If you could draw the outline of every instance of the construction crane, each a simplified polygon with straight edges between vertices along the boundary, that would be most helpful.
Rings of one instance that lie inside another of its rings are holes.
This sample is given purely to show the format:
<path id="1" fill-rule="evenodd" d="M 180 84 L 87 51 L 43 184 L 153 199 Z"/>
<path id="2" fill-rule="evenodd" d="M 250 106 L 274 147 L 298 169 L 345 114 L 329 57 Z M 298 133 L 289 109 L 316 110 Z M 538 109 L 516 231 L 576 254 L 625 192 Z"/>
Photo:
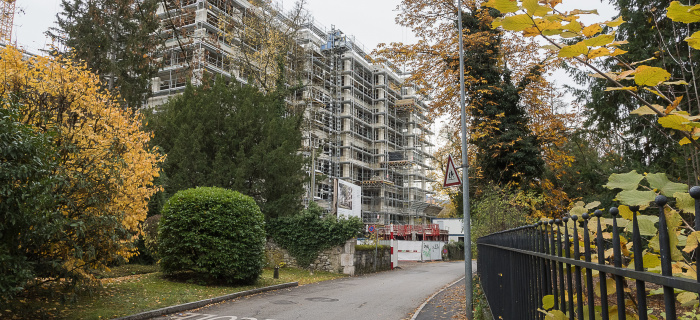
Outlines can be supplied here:
<path id="1" fill-rule="evenodd" d="M 12 30 L 15 11 L 15 0 L 0 0 L 0 43 L 9 44 L 11 41 Z"/>

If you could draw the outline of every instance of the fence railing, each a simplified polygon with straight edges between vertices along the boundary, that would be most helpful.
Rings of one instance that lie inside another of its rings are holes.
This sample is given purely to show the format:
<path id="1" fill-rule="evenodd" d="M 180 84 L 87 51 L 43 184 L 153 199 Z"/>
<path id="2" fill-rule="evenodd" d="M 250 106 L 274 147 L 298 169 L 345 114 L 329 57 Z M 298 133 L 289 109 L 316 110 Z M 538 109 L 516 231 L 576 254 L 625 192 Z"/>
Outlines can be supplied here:
<path id="1" fill-rule="evenodd" d="M 674 267 L 679 270 L 678 265 L 672 265 L 671 246 L 664 209 L 667 199 L 663 196 L 658 196 L 655 201 L 659 209 L 658 221 L 660 274 L 650 271 L 642 258 L 650 243 L 640 235 L 637 208 L 633 208 L 631 249 L 626 245 L 622 247 L 618 223 L 619 213 L 618 208 L 611 208 L 612 235 L 601 225 L 603 211 L 597 210 L 593 215 L 583 214 L 581 218 L 574 215 L 492 234 L 477 240 L 478 253 L 477 268 L 482 286 L 495 319 L 544 319 L 543 298 L 548 296 L 550 304 L 553 297 L 553 310 L 560 310 L 570 319 L 629 319 L 624 313 L 633 314 L 640 320 L 652 318 L 647 312 L 650 299 L 647 291 L 662 289 L 664 298 L 662 303 L 659 298 L 653 301 L 655 305 L 663 305 L 666 319 L 677 319 L 680 306 L 674 293 L 676 289 L 700 294 L 700 270 L 698 259 L 700 247 L 690 255 L 685 277 L 674 275 Z M 695 230 L 700 232 L 700 188 L 697 193 L 690 192 L 696 200 Z M 622 256 L 622 249 L 633 251 L 633 263 Z M 596 227 L 594 240 L 589 234 L 589 225 Z M 609 286 L 614 288 L 614 292 L 607 292 Z M 628 265 L 623 268 L 623 258 Z M 597 259 L 592 261 L 594 254 Z"/>

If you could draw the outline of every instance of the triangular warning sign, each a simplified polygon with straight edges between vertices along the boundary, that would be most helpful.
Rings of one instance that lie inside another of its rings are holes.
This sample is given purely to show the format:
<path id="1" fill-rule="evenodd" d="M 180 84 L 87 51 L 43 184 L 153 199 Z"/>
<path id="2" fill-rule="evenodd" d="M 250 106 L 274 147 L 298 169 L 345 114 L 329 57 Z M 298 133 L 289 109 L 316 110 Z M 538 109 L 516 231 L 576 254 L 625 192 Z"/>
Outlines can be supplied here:
<path id="1" fill-rule="evenodd" d="M 456 186 L 461 185 L 461 180 L 459 176 L 459 174 L 453 162 L 451 155 L 448 155 L 448 159 L 447 168 L 445 173 L 445 177 L 444 181 L 443 186 L 444 187 Z"/>

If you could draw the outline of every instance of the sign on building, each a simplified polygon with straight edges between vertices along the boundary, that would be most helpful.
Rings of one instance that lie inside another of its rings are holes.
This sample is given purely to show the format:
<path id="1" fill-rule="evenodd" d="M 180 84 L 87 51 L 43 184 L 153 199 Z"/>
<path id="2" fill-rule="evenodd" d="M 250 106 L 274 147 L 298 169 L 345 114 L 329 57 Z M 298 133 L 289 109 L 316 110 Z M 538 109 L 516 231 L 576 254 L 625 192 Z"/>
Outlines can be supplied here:
<path id="1" fill-rule="evenodd" d="M 338 216 L 355 217 L 362 218 L 361 211 L 361 187 L 357 185 L 338 179 L 336 179 L 334 194 L 334 198 Z"/>

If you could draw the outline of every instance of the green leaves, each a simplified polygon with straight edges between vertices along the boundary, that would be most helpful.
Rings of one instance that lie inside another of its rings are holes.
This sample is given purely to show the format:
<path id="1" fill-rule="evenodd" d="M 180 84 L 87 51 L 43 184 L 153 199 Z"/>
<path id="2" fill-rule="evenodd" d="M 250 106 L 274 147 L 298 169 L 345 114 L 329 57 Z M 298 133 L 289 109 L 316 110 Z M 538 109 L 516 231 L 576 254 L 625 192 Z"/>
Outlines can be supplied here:
<path id="1" fill-rule="evenodd" d="M 656 193 L 652 191 L 625 190 L 618 193 L 615 199 L 621 203 L 626 205 L 633 206 L 643 206 L 647 205 L 655 199 Z"/>
<path id="2" fill-rule="evenodd" d="M 580 42 L 576 44 L 563 47 L 559 52 L 558 56 L 567 58 L 568 57 L 575 57 L 580 55 L 585 54 L 588 52 L 588 48 L 584 42 Z"/>
<path id="3" fill-rule="evenodd" d="M 644 177 L 643 175 L 637 173 L 636 170 L 634 170 L 624 174 L 612 174 L 609 178 L 608 183 L 604 187 L 611 189 L 615 189 L 617 188 L 625 190 L 636 190 Z"/>
<path id="4" fill-rule="evenodd" d="M 665 173 L 657 173 L 653 174 L 647 174 L 646 179 L 650 187 L 657 190 L 663 195 L 670 197 L 677 193 L 682 193 L 687 192 L 689 188 L 686 184 L 681 183 L 677 183 L 669 181 Z"/>
<path id="5" fill-rule="evenodd" d="M 532 26 L 533 25 L 533 21 L 528 15 L 524 14 L 517 15 L 504 17 L 500 22 L 500 25 L 504 28 L 508 30 L 517 31 L 522 31 Z"/>

